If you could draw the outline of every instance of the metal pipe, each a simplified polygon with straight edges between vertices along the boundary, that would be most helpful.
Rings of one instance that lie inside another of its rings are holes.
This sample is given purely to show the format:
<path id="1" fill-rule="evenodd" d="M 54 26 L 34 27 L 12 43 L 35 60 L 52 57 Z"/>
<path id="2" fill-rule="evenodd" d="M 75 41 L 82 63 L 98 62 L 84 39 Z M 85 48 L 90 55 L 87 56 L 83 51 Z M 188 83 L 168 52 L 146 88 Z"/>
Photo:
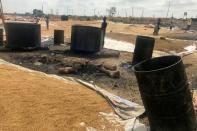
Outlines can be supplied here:
<path id="1" fill-rule="evenodd" d="M 166 57 L 161 57 L 148 60 L 145 61 L 136 65 L 133 69 L 137 78 L 139 88 L 145 109 L 149 120 L 151 131 L 196 131 L 196 119 L 193 105 L 192 98 L 190 90 L 188 86 L 188 82 L 184 66 L 181 57 L 177 56 L 164 56 Z"/>
<path id="2" fill-rule="evenodd" d="M 137 36 L 136 41 L 135 48 L 134 52 L 133 57 L 132 65 L 136 65 L 138 63 L 148 59 L 152 58 L 153 51 L 155 42 L 155 39 L 150 37 L 142 36 Z"/>

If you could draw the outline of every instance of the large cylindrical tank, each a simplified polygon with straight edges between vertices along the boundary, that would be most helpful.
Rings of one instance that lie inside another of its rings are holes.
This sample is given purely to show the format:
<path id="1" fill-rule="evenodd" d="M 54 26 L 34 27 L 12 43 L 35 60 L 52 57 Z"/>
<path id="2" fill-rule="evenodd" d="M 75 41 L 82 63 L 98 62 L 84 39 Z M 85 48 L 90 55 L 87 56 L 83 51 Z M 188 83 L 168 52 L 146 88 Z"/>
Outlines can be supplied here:
<path id="1" fill-rule="evenodd" d="M 77 52 L 86 52 L 91 53 L 98 52 L 102 49 L 102 45 L 104 37 L 103 34 L 103 30 L 100 28 L 87 26 L 75 25 L 73 26 L 72 27 L 71 45 L 71 50 Z"/>
<path id="2" fill-rule="evenodd" d="M 3 29 L 0 29 L 0 46 L 4 45 L 3 44 Z"/>
<path id="3" fill-rule="evenodd" d="M 10 22 L 5 24 L 6 32 L 6 46 L 7 48 L 16 49 L 30 49 L 39 48 L 41 45 L 41 28 L 39 24 L 29 23 L 22 23 L 14 22 Z"/>
<path id="4" fill-rule="evenodd" d="M 137 36 L 136 41 L 134 53 L 133 58 L 132 65 L 134 65 L 145 60 L 152 58 L 153 51 L 155 42 L 155 39 L 151 37 L 143 36 Z"/>
<path id="5" fill-rule="evenodd" d="M 135 72 L 137 79 L 141 95 L 146 112 L 148 116 L 151 129 L 151 131 L 196 131 L 196 121 L 194 109 L 192 99 L 191 93 L 189 88 L 186 74 L 182 60 L 179 56 L 164 56 L 166 57 L 161 57 L 148 60 L 138 64 L 133 68 Z"/>
<path id="6" fill-rule="evenodd" d="M 54 30 L 54 44 L 57 45 L 65 43 L 64 42 L 64 30 Z"/>

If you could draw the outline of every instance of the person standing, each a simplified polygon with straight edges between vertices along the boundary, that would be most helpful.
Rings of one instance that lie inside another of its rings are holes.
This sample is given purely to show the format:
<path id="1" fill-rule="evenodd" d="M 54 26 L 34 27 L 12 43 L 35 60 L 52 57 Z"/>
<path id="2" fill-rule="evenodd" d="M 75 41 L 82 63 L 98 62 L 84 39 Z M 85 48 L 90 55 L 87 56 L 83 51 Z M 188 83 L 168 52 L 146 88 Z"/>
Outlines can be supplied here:
<path id="1" fill-rule="evenodd" d="M 154 29 L 153 35 L 158 35 L 159 33 L 161 21 L 160 17 L 157 21 L 157 23 Z"/>
<path id="2" fill-rule="evenodd" d="M 38 24 L 40 20 L 40 18 L 38 17 L 33 18 L 35 19 L 36 24 Z"/>
<path id="3" fill-rule="evenodd" d="M 173 28 L 173 17 L 171 17 L 170 28 L 171 31 Z"/>
<path id="4" fill-rule="evenodd" d="M 48 14 L 45 18 L 47 30 L 49 30 L 49 16 Z"/>
<path id="5" fill-rule="evenodd" d="M 106 16 L 103 17 L 103 21 L 101 27 L 101 28 L 103 31 L 103 36 L 102 49 L 104 46 L 104 41 L 106 33 L 106 30 L 108 23 L 106 22 L 107 20 Z"/>

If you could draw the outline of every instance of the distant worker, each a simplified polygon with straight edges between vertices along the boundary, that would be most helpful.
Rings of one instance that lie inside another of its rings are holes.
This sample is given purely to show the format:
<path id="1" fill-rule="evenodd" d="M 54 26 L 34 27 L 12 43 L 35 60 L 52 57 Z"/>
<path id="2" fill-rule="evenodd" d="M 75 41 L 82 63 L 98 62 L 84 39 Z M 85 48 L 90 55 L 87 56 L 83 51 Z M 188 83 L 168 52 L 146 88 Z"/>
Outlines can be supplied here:
<path id="1" fill-rule="evenodd" d="M 108 23 L 105 21 L 107 20 L 106 15 L 104 18 L 103 16 L 103 21 L 101 27 L 103 31 L 104 35 L 103 33 L 103 42 L 102 45 L 103 43 L 102 47 L 104 47 L 104 42 L 106 31 L 106 30 Z"/>
<path id="2" fill-rule="evenodd" d="M 153 35 L 158 35 L 159 33 L 161 21 L 160 17 L 157 21 L 157 23 L 154 29 Z"/>
<path id="3" fill-rule="evenodd" d="M 187 30 L 186 28 L 187 31 L 190 30 L 192 22 L 190 18 L 187 23 Z"/>
<path id="4" fill-rule="evenodd" d="M 173 28 L 173 23 L 171 21 L 170 26 L 170 30 L 174 29 Z"/>
<path id="5" fill-rule="evenodd" d="M 173 28 L 173 17 L 171 17 L 170 28 L 171 31 Z"/>
<path id="6" fill-rule="evenodd" d="M 38 17 L 33 18 L 35 19 L 36 24 L 38 24 L 40 20 L 40 18 Z"/>
<path id="7" fill-rule="evenodd" d="M 49 16 L 48 14 L 45 18 L 47 30 L 49 30 Z"/>

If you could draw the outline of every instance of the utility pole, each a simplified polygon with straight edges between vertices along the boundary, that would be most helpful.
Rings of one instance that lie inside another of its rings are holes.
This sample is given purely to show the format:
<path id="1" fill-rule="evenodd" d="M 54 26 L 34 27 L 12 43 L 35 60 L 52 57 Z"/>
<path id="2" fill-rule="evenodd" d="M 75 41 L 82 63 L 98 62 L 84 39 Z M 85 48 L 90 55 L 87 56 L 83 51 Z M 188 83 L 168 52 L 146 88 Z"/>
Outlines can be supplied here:
<path id="1" fill-rule="evenodd" d="M 44 8 L 43 5 L 44 7 L 44 0 L 42 0 L 42 13 L 45 13 L 43 12 Z"/>
<path id="2" fill-rule="evenodd" d="M 67 6 L 67 17 L 69 14 L 69 8 Z"/>
<path id="3" fill-rule="evenodd" d="M 120 14 L 119 11 L 117 11 L 117 15 L 119 18 Z"/>
<path id="4" fill-rule="evenodd" d="M 132 17 L 134 17 L 134 7 L 132 7 Z"/>
<path id="5" fill-rule="evenodd" d="M 6 33 L 5 23 L 5 19 L 3 9 L 2 1 L 0 0 L 0 16 L 2 20 L 2 22 Z"/>
<path id="6" fill-rule="evenodd" d="M 100 11 L 98 9 L 98 16 L 100 16 Z"/>
<path id="7" fill-rule="evenodd" d="M 94 16 L 96 16 L 96 9 L 94 9 Z"/>
<path id="8" fill-rule="evenodd" d="M 109 8 L 108 10 L 107 8 L 105 12 L 104 10 L 103 13 L 104 15 L 102 16 L 110 16 Z"/>
<path id="9" fill-rule="evenodd" d="M 74 9 L 71 9 L 72 15 L 73 17 L 74 15 Z"/>
<path id="10" fill-rule="evenodd" d="M 144 13 L 144 8 L 142 8 L 142 12 L 141 16 L 143 19 Z"/>
<path id="11" fill-rule="evenodd" d="M 84 16 L 86 16 L 86 9 L 84 9 Z"/>
<path id="12" fill-rule="evenodd" d="M 59 13 L 59 10 L 57 8 L 56 10 L 56 14 L 58 17 Z"/>
<path id="13" fill-rule="evenodd" d="M 42 13 L 43 11 L 43 3 L 42 5 Z"/>
<path id="14" fill-rule="evenodd" d="M 166 19 L 168 16 L 171 4 L 171 1 L 169 0 L 169 3 L 167 12 Z"/>
<path id="15" fill-rule="evenodd" d="M 50 9 L 51 15 L 53 15 L 54 11 L 53 13 L 53 9 Z"/>
<path id="16" fill-rule="evenodd" d="M 127 10 L 126 8 L 125 13 L 126 19 L 128 15 L 127 14 Z"/>

